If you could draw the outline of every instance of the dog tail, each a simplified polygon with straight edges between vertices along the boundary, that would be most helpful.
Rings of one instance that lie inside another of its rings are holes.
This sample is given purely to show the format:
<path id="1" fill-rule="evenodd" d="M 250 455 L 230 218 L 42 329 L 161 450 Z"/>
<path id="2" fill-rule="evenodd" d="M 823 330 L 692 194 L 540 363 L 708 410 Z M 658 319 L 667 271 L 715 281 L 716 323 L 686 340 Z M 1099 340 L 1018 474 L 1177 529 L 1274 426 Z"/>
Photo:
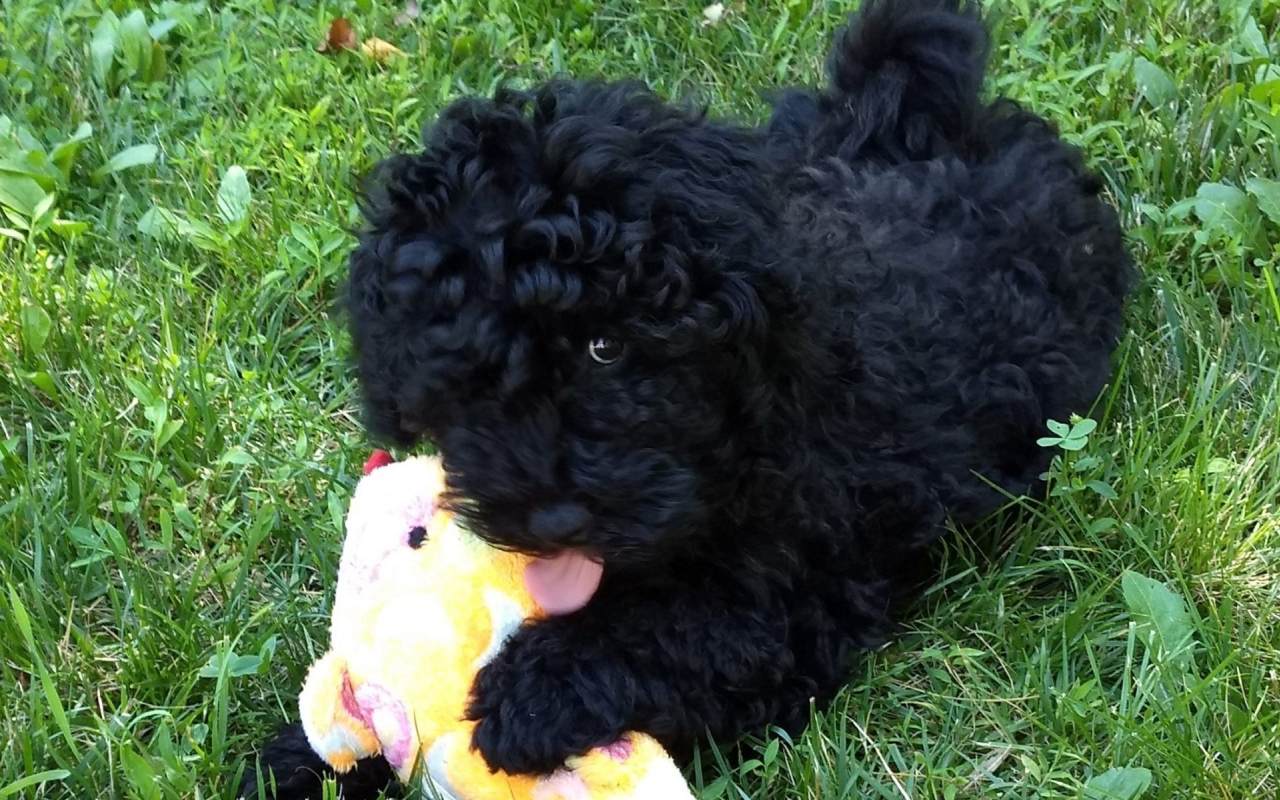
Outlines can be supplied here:
<path id="1" fill-rule="evenodd" d="M 926 158 L 965 148 L 981 106 L 980 96 L 990 40 L 975 0 L 867 0 L 836 35 L 827 64 L 830 85 L 819 102 L 821 120 L 819 136 L 826 154 L 849 160 L 872 157 L 896 161 Z"/>

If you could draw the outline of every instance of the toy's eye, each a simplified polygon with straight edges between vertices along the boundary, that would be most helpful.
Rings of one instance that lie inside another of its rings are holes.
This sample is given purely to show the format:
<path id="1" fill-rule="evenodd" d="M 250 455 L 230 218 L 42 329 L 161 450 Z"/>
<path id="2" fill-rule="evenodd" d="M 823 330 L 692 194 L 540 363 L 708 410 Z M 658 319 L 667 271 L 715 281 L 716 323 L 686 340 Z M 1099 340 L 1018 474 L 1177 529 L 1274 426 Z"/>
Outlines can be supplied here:
<path id="1" fill-rule="evenodd" d="M 588 352 L 592 360 L 599 364 L 606 365 L 614 363 L 622 357 L 624 350 L 623 344 L 615 339 L 607 337 L 598 337 L 591 340 L 588 344 Z"/>
<path id="2" fill-rule="evenodd" d="M 421 547 L 427 537 L 427 532 L 425 528 L 421 526 L 417 526 L 410 530 L 408 538 L 408 543 L 411 548 L 416 549 Z"/>

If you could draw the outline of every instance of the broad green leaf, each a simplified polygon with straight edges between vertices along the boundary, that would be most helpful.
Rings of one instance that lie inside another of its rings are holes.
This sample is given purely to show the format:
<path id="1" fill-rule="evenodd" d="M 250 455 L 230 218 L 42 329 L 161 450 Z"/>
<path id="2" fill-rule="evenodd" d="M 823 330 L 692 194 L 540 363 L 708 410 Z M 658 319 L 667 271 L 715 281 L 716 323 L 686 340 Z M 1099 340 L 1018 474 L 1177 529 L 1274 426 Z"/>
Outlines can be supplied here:
<path id="1" fill-rule="evenodd" d="M 153 390 L 145 384 L 138 380 L 127 376 L 123 376 L 123 380 L 139 403 L 144 409 L 144 411 L 148 411 L 164 402 L 163 398 Z"/>
<path id="2" fill-rule="evenodd" d="M 1275 224 L 1280 225 L 1280 181 L 1261 178 L 1252 178 L 1246 182 L 1246 191 L 1254 197 L 1260 210 Z"/>
<path id="3" fill-rule="evenodd" d="M 130 549 L 121 531 L 109 522 L 96 516 L 92 521 L 95 529 L 109 549 L 118 558 L 123 558 Z"/>
<path id="4" fill-rule="evenodd" d="M 1164 69 L 1143 57 L 1137 57 L 1134 63 L 1134 73 L 1137 86 L 1141 94 L 1152 106 L 1160 107 L 1176 99 L 1177 90 L 1173 81 Z"/>
<path id="5" fill-rule="evenodd" d="M 144 416 L 152 425 L 152 436 L 157 449 L 163 446 L 182 424 L 179 420 L 175 427 L 169 419 L 169 409 L 167 401 L 161 399 L 154 404 L 147 406 L 144 410 Z"/>
<path id="6" fill-rule="evenodd" d="M 138 231 L 145 236 L 160 239 L 171 238 L 176 235 L 177 226 L 172 212 L 158 206 L 153 206 L 139 218 L 137 225 Z"/>
<path id="7" fill-rule="evenodd" d="M 1095 520 L 1088 525 L 1087 529 L 1090 534 L 1098 535 L 1107 532 L 1116 528 L 1118 524 L 1116 519 L 1109 517 L 1104 517 Z"/>
<path id="8" fill-rule="evenodd" d="M 31 355 L 36 355 L 42 352 L 52 329 L 52 322 L 50 316 L 42 307 L 35 305 L 25 305 L 20 312 L 21 326 L 21 334 L 24 347 Z"/>
<path id="9" fill-rule="evenodd" d="M 43 151 L 39 149 L 22 152 L 12 153 L 8 156 L 0 159 L 0 173 L 9 173 L 28 177 L 34 181 L 46 192 L 55 190 L 62 176 Z"/>
<path id="10" fill-rule="evenodd" d="M 43 223 L 47 222 L 52 215 L 56 201 L 56 194 L 49 192 L 35 206 L 31 216 L 32 226 L 34 230 L 38 223 L 43 227 Z"/>
<path id="11" fill-rule="evenodd" d="M 771 739 L 762 756 L 763 763 L 767 766 L 772 764 L 776 759 L 779 752 L 781 741 L 778 739 Z"/>
<path id="12" fill-rule="evenodd" d="M 98 180 L 108 175 L 128 169 L 153 163 L 159 150 L 154 144 L 143 144 L 129 147 L 113 156 L 108 162 L 97 169 L 93 174 L 93 179 Z"/>
<path id="13" fill-rule="evenodd" d="M 1181 200 L 1171 204 L 1165 211 L 1165 215 L 1169 221 L 1185 221 L 1189 219 L 1194 211 L 1195 207 L 1196 199 L 1194 197 Z"/>
<path id="14" fill-rule="evenodd" d="M 1249 195 L 1237 187 L 1221 183 L 1202 183 L 1197 191 L 1194 207 L 1196 215 L 1207 229 L 1218 229 L 1234 233 L 1244 230 L 1250 215 L 1251 205 Z"/>
<path id="15" fill-rule="evenodd" d="M 1096 421 L 1091 419 L 1086 418 L 1078 421 L 1072 426 L 1069 434 L 1070 438 L 1079 438 L 1086 437 L 1093 433 L 1097 427 Z"/>
<path id="16" fill-rule="evenodd" d="M 252 192 L 245 170 L 236 164 L 226 170 L 222 178 L 217 194 L 217 211 L 222 220 L 234 229 L 239 230 L 247 219 L 252 199 Z"/>
<path id="17" fill-rule="evenodd" d="M 1230 473 L 1236 471 L 1237 465 L 1232 460 L 1220 457 L 1215 457 L 1210 460 L 1206 467 L 1206 474 L 1215 475 Z"/>
<path id="18" fill-rule="evenodd" d="M 1280 104 L 1280 79 L 1275 79 L 1256 84 L 1249 90 L 1249 98 L 1258 103 L 1272 106 L 1274 111 L 1274 107 Z"/>
<path id="19" fill-rule="evenodd" d="M 226 245 L 224 237 L 209 224 L 202 220 L 178 217 L 178 234 L 191 244 L 199 249 L 212 252 L 221 251 Z"/>
<path id="20" fill-rule="evenodd" d="M 205 723 L 198 723 L 190 727 L 190 737 L 192 741 L 198 745 L 202 744 L 207 738 L 209 731 L 209 726 Z"/>
<path id="21" fill-rule="evenodd" d="M 202 678 L 217 679 L 221 673 L 223 658 L 222 654 L 216 653 L 211 655 L 207 662 L 198 670 L 197 675 Z"/>
<path id="22" fill-rule="evenodd" d="M 24 151 L 41 150 L 41 143 L 31 132 L 28 128 L 11 120 L 8 116 L 0 115 L 0 146 L 5 145 L 5 138 L 12 139 L 17 145 L 19 149 Z"/>
<path id="23" fill-rule="evenodd" d="M 162 45 L 158 43 L 153 43 L 149 63 L 147 69 L 143 75 L 144 79 L 149 82 L 157 82 L 162 80 L 168 73 L 168 63 L 166 53 Z"/>
<path id="24" fill-rule="evenodd" d="M 136 792 L 136 796 L 144 800 L 160 800 L 161 794 L 155 771 L 145 758 L 126 745 L 121 747 L 120 753 L 122 766 L 126 776 Z"/>
<path id="25" fill-rule="evenodd" d="M 198 672 L 199 676 L 205 678 L 218 678 L 224 671 L 228 677 L 240 677 L 257 673 L 262 663 L 262 657 L 258 655 L 238 655 L 233 651 L 225 653 L 215 653 Z"/>
<path id="26" fill-rule="evenodd" d="M 278 647 L 279 639 L 278 635 L 272 635 L 265 640 L 259 650 L 259 656 L 264 662 L 270 660 L 274 655 Z"/>
<path id="27" fill-rule="evenodd" d="M 159 7 L 160 14 L 167 20 L 173 20 L 185 28 L 190 28 L 195 25 L 199 16 L 205 12 L 207 5 L 203 2 L 178 2 L 174 0 L 165 0 Z"/>
<path id="28" fill-rule="evenodd" d="M 168 418 L 168 404 L 166 400 L 162 399 L 158 399 L 144 407 L 144 417 L 157 428 L 162 425 Z"/>
<path id="29" fill-rule="evenodd" d="M 123 60 L 131 75 L 145 75 L 149 68 L 151 56 L 152 41 L 143 12 L 136 8 L 120 22 L 119 37 Z"/>
<path id="30" fill-rule="evenodd" d="M 6 171 L 0 171 L 0 204 L 9 208 L 28 219 L 34 215 L 35 208 L 46 196 L 45 190 L 31 177 Z"/>
<path id="31" fill-rule="evenodd" d="M 158 20 L 150 25 L 148 29 L 149 34 L 153 41 L 158 41 L 162 39 L 174 28 L 178 25 L 178 20 L 173 18 L 166 18 Z"/>
<path id="32" fill-rule="evenodd" d="M 240 655 L 233 658 L 229 664 L 227 673 L 229 677 L 241 677 L 247 675 L 257 674 L 262 662 L 262 657 L 255 654 L 248 655 Z"/>
<path id="33" fill-rule="evenodd" d="M 220 251 L 225 245 L 224 236 L 203 220 L 192 220 L 181 214 L 159 206 L 153 206 L 139 219 L 137 226 L 140 233 L 153 238 L 183 240 L 200 249 L 210 251 Z"/>
<path id="34" fill-rule="evenodd" d="M 1246 20 L 1240 34 L 1240 41 L 1246 53 L 1257 58 L 1268 58 L 1270 54 L 1265 35 L 1261 30 L 1254 16 L 1249 16 Z"/>
<path id="35" fill-rule="evenodd" d="M 1126 605 L 1137 626 L 1139 635 L 1158 663 L 1170 665 L 1185 675 L 1194 671 L 1195 630 L 1191 615 L 1183 599 L 1161 582 L 1132 571 L 1125 571 L 1122 577 L 1122 588 Z"/>
<path id="36" fill-rule="evenodd" d="M 327 508 L 329 515 L 332 528 L 339 531 L 343 529 L 344 521 L 346 513 L 346 504 L 344 499 L 340 498 L 337 492 L 331 490 L 327 492 Z"/>
<path id="37" fill-rule="evenodd" d="M 91 551 L 99 550 L 104 548 L 104 544 L 101 537 L 91 529 L 80 526 L 73 526 L 67 529 L 67 536 L 79 549 Z"/>
<path id="38" fill-rule="evenodd" d="M 25 373 L 24 377 L 51 399 L 57 399 L 58 394 L 56 385 L 48 372 L 44 370 L 38 370 L 33 372 Z"/>
<path id="39" fill-rule="evenodd" d="M 260 281 L 259 289 L 263 289 L 267 287 L 288 275 L 287 271 L 279 269 L 269 271 L 263 275 Z"/>
<path id="40" fill-rule="evenodd" d="M 218 462 L 220 465 L 229 464 L 243 466 L 255 463 L 254 457 L 240 446 L 234 446 L 229 449 L 219 458 Z"/>
<path id="41" fill-rule="evenodd" d="M 112 11 L 106 10 L 100 18 L 94 29 L 90 47 L 91 63 L 94 76 L 101 84 L 106 85 L 119 41 L 120 21 Z"/>
<path id="42" fill-rule="evenodd" d="M 168 420 L 161 425 L 155 433 L 155 445 L 157 449 L 163 448 L 184 424 L 184 420 Z"/>
<path id="43" fill-rule="evenodd" d="M 1152 784 L 1152 773 L 1145 768 L 1123 767 L 1115 767 L 1091 778 L 1085 786 L 1085 797 L 1089 800 L 1138 800 Z"/>
<path id="44" fill-rule="evenodd" d="M 43 172 L 33 161 L 32 157 L 35 153 L 21 152 L 12 152 L 8 155 L 0 158 L 0 173 L 6 173 L 29 177 L 34 180 L 42 176 Z"/>
<path id="45" fill-rule="evenodd" d="M 729 785 L 730 775 L 722 775 L 710 784 L 704 787 L 700 795 L 701 800 L 718 800 L 721 796 L 725 795 Z"/>
<path id="46" fill-rule="evenodd" d="M 313 124 L 319 121 L 327 112 L 331 106 L 332 100 L 330 95 L 325 95 L 312 107 L 308 113 L 308 119 Z"/>
<path id="47" fill-rule="evenodd" d="M 69 237 L 78 235 L 89 229 L 89 223 L 81 221 L 62 219 L 55 219 L 51 225 L 51 229 L 60 236 Z"/>
<path id="48" fill-rule="evenodd" d="M 75 158 L 84 142 L 92 136 L 93 128 L 88 122 L 82 122 L 74 134 L 67 140 L 56 146 L 50 155 L 50 160 L 62 173 L 64 180 L 69 179 L 71 168 Z"/>
<path id="49" fill-rule="evenodd" d="M 1118 499 L 1118 494 L 1112 486 L 1105 482 L 1097 480 L 1093 480 L 1086 484 L 1090 489 L 1102 497 L 1113 501 Z"/>
<path id="50" fill-rule="evenodd" d="M 1056 435 L 1064 437 L 1069 435 L 1070 427 L 1068 424 L 1051 419 L 1046 422 L 1047 427 Z"/>

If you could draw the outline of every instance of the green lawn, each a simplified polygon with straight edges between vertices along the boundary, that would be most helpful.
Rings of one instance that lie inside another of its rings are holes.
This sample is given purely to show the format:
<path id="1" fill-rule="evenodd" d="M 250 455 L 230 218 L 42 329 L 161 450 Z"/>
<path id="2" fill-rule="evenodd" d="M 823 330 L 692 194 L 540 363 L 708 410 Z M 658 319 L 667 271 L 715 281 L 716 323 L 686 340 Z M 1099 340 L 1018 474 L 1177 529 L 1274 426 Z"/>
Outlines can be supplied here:
<path id="1" fill-rule="evenodd" d="M 703 2 L 598 0 L 441 0 L 399 25 L 395 5 L 268 0 L 134 6 L 122 0 L 0 1 L 0 659 L 0 798 L 228 798 L 244 757 L 292 710 L 304 668 L 321 651 L 344 505 L 368 446 L 358 427 L 342 323 L 332 312 L 354 223 L 352 178 L 390 148 L 410 146 L 423 121 L 450 97 L 560 72 L 642 76 L 667 93 L 703 99 L 717 114 L 762 115 L 757 87 L 818 80 L 827 36 L 844 13 L 840 3 L 731 2 L 719 22 L 704 26 Z M 690 775 L 706 798 L 1274 797 L 1280 789 L 1280 375 L 1280 2 L 1273 0 L 1009 0 L 999 3 L 992 87 L 1056 118 L 1104 173 L 1145 275 L 1117 361 L 1117 378 L 1092 415 L 1097 431 L 1065 437 L 1050 500 L 1008 512 L 1018 524 L 956 536 L 942 578 L 898 642 L 867 659 L 838 703 L 795 742 L 773 733 L 704 760 Z M 316 53 L 335 15 L 399 46 L 406 55 L 382 65 L 357 53 Z"/>

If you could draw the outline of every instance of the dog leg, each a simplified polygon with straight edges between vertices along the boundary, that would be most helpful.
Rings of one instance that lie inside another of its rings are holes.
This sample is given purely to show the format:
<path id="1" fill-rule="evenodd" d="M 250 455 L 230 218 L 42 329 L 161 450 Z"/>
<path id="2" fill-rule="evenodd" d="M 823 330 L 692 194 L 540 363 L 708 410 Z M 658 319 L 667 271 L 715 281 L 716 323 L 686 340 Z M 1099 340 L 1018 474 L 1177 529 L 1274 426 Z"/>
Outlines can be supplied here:
<path id="1" fill-rule="evenodd" d="M 690 750 L 705 733 L 728 736 L 773 722 L 788 709 L 807 711 L 812 684 L 796 685 L 794 663 L 781 602 L 771 617 L 758 606 L 735 608 L 709 598 L 735 595 L 690 591 L 688 597 L 600 598 L 578 613 L 526 624 L 477 676 L 468 716 L 478 723 L 472 743 L 491 766 L 511 772 L 548 773 L 561 765 L 566 758 L 608 743 L 633 730 L 652 735 L 676 754 Z"/>
<path id="2" fill-rule="evenodd" d="M 351 771 L 337 775 L 311 748 L 299 723 L 284 728 L 263 748 L 258 765 L 248 765 L 236 798 L 243 800 L 257 800 L 261 797 L 270 800 L 322 800 L 324 780 L 336 779 L 340 797 L 344 800 L 374 800 L 379 797 L 394 796 L 386 792 L 394 785 L 394 774 L 386 760 L 380 757 L 362 759 Z"/>

